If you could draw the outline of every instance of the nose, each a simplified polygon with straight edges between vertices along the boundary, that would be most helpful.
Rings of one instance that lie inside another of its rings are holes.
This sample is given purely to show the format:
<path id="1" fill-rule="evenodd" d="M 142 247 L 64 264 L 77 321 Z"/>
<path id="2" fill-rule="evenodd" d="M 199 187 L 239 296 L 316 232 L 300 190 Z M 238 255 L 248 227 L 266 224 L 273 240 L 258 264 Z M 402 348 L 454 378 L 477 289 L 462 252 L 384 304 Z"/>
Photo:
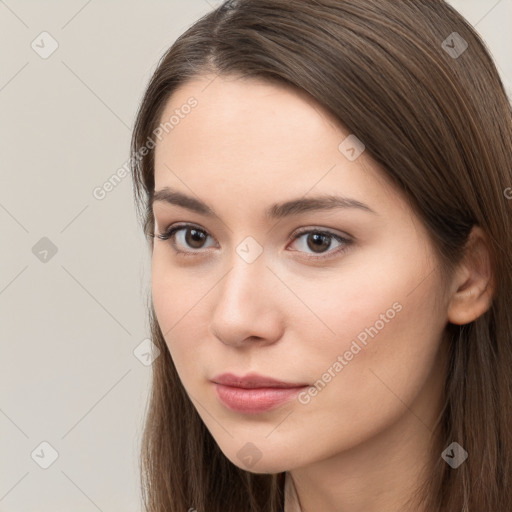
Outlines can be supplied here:
<path id="1" fill-rule="evenodd" d="M 224 344 L 239 347 L 250 345 L 257 341 L 261 345 L 267 345 L 275 342 L 283 335 L 284 317 L 279 299 L 280 295 L 279 290 L 283 285 L 270 269 L 266 266 L 266 260 L 261 256 L 254 262 L 248 263 L 236 255 L 233 265 L 218 285 L 218 289 L 210 327 L 210 332 Z"/>

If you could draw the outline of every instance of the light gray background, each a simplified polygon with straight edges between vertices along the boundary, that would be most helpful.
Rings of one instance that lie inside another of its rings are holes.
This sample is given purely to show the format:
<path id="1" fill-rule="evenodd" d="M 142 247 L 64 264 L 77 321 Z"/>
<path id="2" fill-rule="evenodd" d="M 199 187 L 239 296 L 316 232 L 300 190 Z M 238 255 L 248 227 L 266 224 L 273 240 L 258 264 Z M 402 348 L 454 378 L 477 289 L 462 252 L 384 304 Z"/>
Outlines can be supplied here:
<path id="1" fill-rule="evenodd" d="M 1 250 L 0 281 L 1 388 L 0 401 L 0 512 L 51 511 L 141 511 L 138 455 L 144 408 L 150 381 L 150 369 L 132 353 L 149 334 L 144 306 L 150 283 L 150 261 L 142 233 L 136 221 L 129 175 L 101 201 L 91 194 L 128 161 L 129 141 L 137 107 L 159 57 L 189 25 L 220 2 L 201 0 L 159 0 L 129 2 L 91 0 L 45 1 L 0 0 L 0 208 Z M 512 0 L 453 0 L 453 4 L 482 33 L 512 94 Z M 37 37 L 45 30 L 58 42 L 58 49 L 45 60 L 31 48 L 32 41 L 48 50 L 50 40 Z M 44 236 L 58 249 L 41 261 L 32 250 Z M 43 442 L 48 442 L 59 456 L 46 470 L 39 466 L 52 455 Z"/>

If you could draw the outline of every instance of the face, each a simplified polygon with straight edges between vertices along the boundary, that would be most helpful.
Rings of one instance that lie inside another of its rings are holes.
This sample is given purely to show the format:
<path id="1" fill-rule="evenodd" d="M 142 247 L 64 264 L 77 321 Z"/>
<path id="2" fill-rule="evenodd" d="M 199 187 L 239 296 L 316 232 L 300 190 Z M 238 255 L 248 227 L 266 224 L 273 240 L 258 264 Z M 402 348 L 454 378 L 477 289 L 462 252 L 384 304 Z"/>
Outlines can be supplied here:
<path id="1" fill-rule="evenodd" d="M 446 324 L 447 301 L 431 243 L 424 228 L 400 192 L 394 188 L 382 170 L 333 117 L 305 93 L 286 86 L 245 79 L 204 76 L 182 86 L 169 100 L 161 122 L 180 111 L 179 121 L 158 140 L 155 152 L 155 190 L 189 195 L 194 202 L 159 194 L 153 205 L 156 235 L 178 228 L 168 240 L 155 238 L 152 256 L 152 299 L 157 319 L 183 385 L 221 450 L 235 465 L 259 473 L 274 473 L 311 464 L 367 443 L 411 413 L 426 420 L 437 413 L 443 377 L 439 364 L 442 331 Z M 253 373 L 299 386 L 284 390 L 261 383 L 251 391 L 216 384 L 211 381 L 225 372 L 242 377 Z M 313 199 L 344 197 L 344 204 L 333 200 L 321 209 Z M 415 419 L 410 429 L 425 428 Z M 200 201 L 208 208 L 191 208 Z"/>

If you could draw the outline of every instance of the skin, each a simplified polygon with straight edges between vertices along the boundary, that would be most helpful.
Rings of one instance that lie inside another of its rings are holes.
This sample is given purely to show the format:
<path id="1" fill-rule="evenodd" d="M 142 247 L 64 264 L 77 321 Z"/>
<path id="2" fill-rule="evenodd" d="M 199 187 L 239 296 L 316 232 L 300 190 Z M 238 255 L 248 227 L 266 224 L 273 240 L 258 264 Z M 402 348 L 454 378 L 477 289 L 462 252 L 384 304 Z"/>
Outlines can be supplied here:
<path id="1" fill-rule="evenodd" d="M 154 202 L 155 233 L 162 233 L 171 225 L 184 222 L 207 232 L 207 239 L 187 246 L 186 229 L 176 233 L 176 245 L 193 256 L 176 255 L 169 241 L 155 239 L 152 256 L 152 294 L 156 315 L 183 385 L 221 450 L 233 464 L 256 473 L 290 472 L 304 511 L 345 512 L 395 511 L 406 501 L 432 457 L 432 429 L 442 406 L 447 353 L 441 337 L 447 322 L 468 323 L 488 309 L 492 292 L 485 237 L 477 227 L 472 234 L 474 250 L 448 281 L 443 279 L 427 232 L 402 195 L 366 151 L 351 162 L 337 147 L 351 133 L 307 94 L 283 85 L 214 75 L 198 77 L 179 88 L 169 100 L 161 120 L 166 120 L 193 95 L 199 104 L 157 143 L 155 158 L 155 191 L 167 187 L 203 200 L 219 215 L 220 221 L 161 201 Z M 295 399 L 274 410 L 253 416 L 230 411 L 217 399 L 211 377 L 227 371 L 242 375 L 253 371 L 285 381 L 315 384 L 365 328 L 372 326 L 397 302 L 402 307 L 355 356 L 306 405 Z M 279 220 L 266 220 L 262 212 L 273 203 L 321 194 L 342 194 L 367 204 L 375 214 L 353 208 L 309 212 Z M 287 238 L 300 228 L 322 229 L 353 239 L 344 252 L 335 254 L 341 243 L 329 237 L 316 253 L 306 234 L 291 242 Z M 248 264 L 235 249 L 249 235 L 264 249 L 260 256 Z M 254 443 L 262 458 L 249 469 L 236 453 L 248 442 Z M 332 255 L 315 263 L 306 257 Z"/>

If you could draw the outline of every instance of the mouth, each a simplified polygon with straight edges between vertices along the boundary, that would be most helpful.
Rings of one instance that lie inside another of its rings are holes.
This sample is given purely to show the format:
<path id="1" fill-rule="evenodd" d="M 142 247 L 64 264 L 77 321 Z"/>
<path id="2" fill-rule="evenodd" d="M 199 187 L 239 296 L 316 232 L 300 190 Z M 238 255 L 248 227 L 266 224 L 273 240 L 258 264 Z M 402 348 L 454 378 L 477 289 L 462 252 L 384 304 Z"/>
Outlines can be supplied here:
<path id="1" fill-rule="evenodd" d="M 268 377 L 252 374 L 241 377 L 231 374 L 223 374 L 213 379 L 212 380 L 217 396 L 224 406 L 232 411 L 245 414 L 256 414 L 274 410 L 293 398 L 302 390 L 310 386 L 309 384 L 284 382 Z"/>

